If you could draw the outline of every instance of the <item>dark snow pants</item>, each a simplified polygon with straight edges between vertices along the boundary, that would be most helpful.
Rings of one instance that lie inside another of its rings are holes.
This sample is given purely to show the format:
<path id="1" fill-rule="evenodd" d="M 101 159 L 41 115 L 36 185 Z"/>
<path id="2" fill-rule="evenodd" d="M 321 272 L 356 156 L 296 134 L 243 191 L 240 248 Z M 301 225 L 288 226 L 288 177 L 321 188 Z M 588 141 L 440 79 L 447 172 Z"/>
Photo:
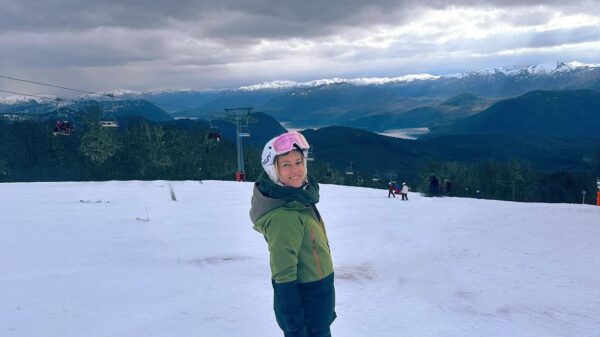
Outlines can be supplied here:
<path id="1" fill-rule="evenodd" d="M 278 283 L 272 282 L 274 290 L 274 309 L 277 322 L 280 327 L 283 331 L 285 337 L 331 337 L 330 326 L 336 317 L 335 306 L 334 276 L 333 273 L 323 279 L 318 281 L 305 283 L 298 283 L 297 281 L 282 283 Z"/>

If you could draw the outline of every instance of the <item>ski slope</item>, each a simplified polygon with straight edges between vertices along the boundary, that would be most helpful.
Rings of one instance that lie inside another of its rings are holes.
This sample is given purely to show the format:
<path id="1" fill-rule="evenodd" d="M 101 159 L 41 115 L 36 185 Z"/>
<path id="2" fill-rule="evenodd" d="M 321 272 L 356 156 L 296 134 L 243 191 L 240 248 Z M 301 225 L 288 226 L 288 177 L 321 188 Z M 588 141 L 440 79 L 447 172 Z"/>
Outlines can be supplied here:
<path id="1" fill-rule="evenodd" d="M 178 200 L 171 202 L 168 181 L 13 183 L 0 186 L 0 337 L 193 337 L 260 337 L 281 336 L 273 315 L 267 247 L 261 235 L 253 231 L 248 215 L 252 183 L 204 181 L 171 182 Z M 387 190 L 322 185 L 319 208 L 326 222 L 335 266 L 338 316 L 332 327 L 333 337 L 393 336 L 430 337 L 503 337 L 600 336 L 600 207 L 566 204 L 518 203 L 460 198 L 427 198 L 411 192 L 408 202 L 387 197 Z"/>

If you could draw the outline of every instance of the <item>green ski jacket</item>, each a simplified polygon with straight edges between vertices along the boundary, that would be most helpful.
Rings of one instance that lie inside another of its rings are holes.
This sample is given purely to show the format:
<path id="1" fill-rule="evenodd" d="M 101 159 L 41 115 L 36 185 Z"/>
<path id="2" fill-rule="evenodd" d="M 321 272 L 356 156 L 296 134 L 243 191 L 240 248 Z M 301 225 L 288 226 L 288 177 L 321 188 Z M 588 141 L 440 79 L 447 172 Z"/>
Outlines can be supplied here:
<path id="1" fill-rule="evenodd" d="M 300 283 L 313 282 L 323 279 L 333 272 L 333 265 L 327 236 L 324 223 L 315 205 L 319 198 L 318 185 L 315 180 L 309 177 L 309 183 L 303 188 L 294 189 L 280 186 L 273 183 L 263 173 L 255 184 L 251 204 L 250 216 L 256 231 L 262 233 L 268 244 L 272 277 L 275 283 L 291 282 L 296 280 Z"/>

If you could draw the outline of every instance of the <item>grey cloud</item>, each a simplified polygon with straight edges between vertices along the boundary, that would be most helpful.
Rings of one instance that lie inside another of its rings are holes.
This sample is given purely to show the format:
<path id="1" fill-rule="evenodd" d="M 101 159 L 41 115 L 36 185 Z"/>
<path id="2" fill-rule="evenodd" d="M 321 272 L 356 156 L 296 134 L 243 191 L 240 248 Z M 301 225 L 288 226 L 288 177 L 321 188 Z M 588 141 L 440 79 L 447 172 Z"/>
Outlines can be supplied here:
<path id="1" fill-rule="evenodd" d="M 253 27 L 260 27 L 262 21 L 288 23 L 293 26 L 302 25 L 328 25 L 364 23 L 364 20 L 369 20 L 404 7 L 404 1 L 383 0 L 378 2 L 350 1 L 337 0 L 325 1 L 308 0 L 304 1 L 279 1 L 269 0 L 247 1 L 243 0 L 213 1 L 176 0 L 167 2 L 154 0 L 144 1 L 94 1 L 84 0 L 80 1 L 66 0 L 40 1 L 28 0 L 6 0 L 0 18 L 0 30 L 76 29 L 87 29 L 100 26 L 147 27 L 157 28 L 170 25 L 172 21 L 201 25 L 205 22 L 220 22 L 221 26 L 231 26 L 230 30 L 235 31 L 234 27 L 244 26 L 244 32 L 253 31 Z M 236 22 L 235 17 L 254 18 L 245 22 Z"/>
<path id="2" fill-rule="evenodd" d="M 56 33 L 16 33 L 0 35 L 0 47 L 3 51 L 4 64 L 9 63 L 18 66 L 27 66 L 34 65 L 38 67 L 46 66 L 57 67 L 76 66 L 80 67 L 89 66 L 111 66 L 130 62 L 143 61 L 165 58 L 164 41 L 167 37 L 158 40 L 154 34 L 123 31 L 111 29 L 86 32 L 79 34 L 62 32 Z"/>
<path id="3" fill-rule="evenodd" d="M 567 13 L 599 13 L 598 1 L 567 3 L 563 1 L 493 0 L 484 1 L 348 0 L 309 0 L 305 1 L 267 0 L 223 0 L 124 1 L 54 0 L 45 1 L 21 0 L 3 0 L 0 16 L 0 69 L 26 73 L 32 71 L 32 78 L 43 80 L 41 73 L 47 73 L 50 79 L 58 75 L 61 80 L 75 82 L 77 78 L 107 90 L 117 86 L 138 89 L 163 87 L 214 88 L 254 83 L 276 79 L 305 80 L 334 76 L 394 76 L 417 72 L 440 72 L 444 69 L 472 68 L 485 60 L 499 60 L 498 52 L 512 48 L 543 47 L 598 40 L 599 27 L 588 27 L 535 33 L 505 34 L 482 40 L 454 40 L 441 45 L 432 43 L 435 38 L 442 37 L 445 31 L 421 37 L 402 36 L 387 49 L 353 45 L 353 39 L 368 37 L 371 30 L 377 27 L 398 27 L 418 16 L 427 8 L 443 9 L 448 6 L 497 7 L 513 7 L 500 21 L 519 26 L 539 25 L 547 22 L 557 10 Z M 348 41 L 347 45 L 331 42 L 338 38 Z M 509 58 L 512 63 L 520 60 L 518 56 Z M 266 46 L 257 47 L 261 41 L 267 41 Z M 478 59 L 474 54 L 485 55 Z"/>
<path id="4" fill-rule="evenodd" d="M 99 27 L 125 27 L 137 29 L 156 29 L 178 25 L 188 25 L 204 38 L 225 39 L 239 37 L 259 39 L 264 38 L 274 39 L 296 37 L 313 37 L 324 36 L 340 32 L 349 27 L 363 26 L 367 28 L 376 23 L 395 25 L 403 22 L 419 8 L 444 8 L 448 6 L 519 6 L 532 5 L 561 6 L 569 8 L 563 1 L 499 0 L 478 1 L 470 0 L 453 1 L 377 0 L 373 1 L 355 0 L 308 0 L 302 1 L 268 0 L 226 0 L 222 1 L 206 0 L 175 0 L 167 2 L 160 0 L 127 0 L 123 1 L 57 0 L 46 1 L 28 0 L 5 0 L 0 13 L 0 31 L 83 30 Z M 588 1 L 590 9 L 598 1 Z"/>
<path id="5" fill-rule="evenodd" d="M 444 33 L 432 33 L 419 40 L 411 41 L 404 39 L 400 39 L 391 44 L 388 48 L 383 49 L 375 48 L 357 48 L 351 47 L 337 51 L 333 57 L 344 63 L 355 64 L 372 60 L 399 60 L 408 61 L 416 59 L 428 60 L 431 69 L 426 71 L 431 71 L 435 69 L 437 55 L 444 55 L 448 59 L 473 58 L 490 59 L 507 52 L 512 52 L 516 50 L 531 49 L 533 54 L 537 48 L 560 47 L 587 42 L 600 42 L 600 26 L 582 27 L 559 29 L 538 32 L 534 31 L 515 33 L 508 32 L 498 33 L 485 39 L 471 39 L 457 38 L 440 45 L 433 42 Z M 320 50 L 319 56 L 332 51 L 328 49 Z M 561 54 L 557 52 L 555 57 L 559 58 Z M 494 66 L 506 65 L 501 63 Z"/>
<path id="6" fill-rule="evenodd" d="M 525 11 L 514 11 L 501 15 L 500 20 L 503 22 L 509 23 L 515 26 L 532 26 L 541 25 L 547 23 L 553 17 L 554 13 L 553 11 L 546 9 L 537 8 L 533 8 Z"/>
<path id="7" fill-rule="evenodd" d="M 538 33 L 532 36 L 532 37 L 528 42 L 526 46 L 529 47 L 541 47 L 558 46 L 568 44 L 587 42 L 600 42 L 600 26 L 595 27 L 580 27 L 573 29 L 557 29 Z"/>

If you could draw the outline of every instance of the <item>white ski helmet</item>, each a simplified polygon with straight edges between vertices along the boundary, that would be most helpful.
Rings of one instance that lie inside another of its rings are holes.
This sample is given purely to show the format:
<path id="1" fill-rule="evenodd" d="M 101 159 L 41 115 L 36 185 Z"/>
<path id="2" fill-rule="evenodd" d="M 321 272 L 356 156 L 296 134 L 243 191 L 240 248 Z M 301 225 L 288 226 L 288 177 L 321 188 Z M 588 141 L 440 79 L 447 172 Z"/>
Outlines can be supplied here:
<path id="1" fill-rule="evenodd" d="M 303 135 L 297 132 L 287 132 L 276 137 L 267 142 L 262 152 L 261 161 L 263 168 L 271 180 L 278 185 L 282 185 L 279 179 L 279 175 L 275 161 L 277 156 L 286 154 L 293 150 L 297 150 L 301 151 L 303 155 L 305 172 L 304 178 L 305 182 L 307 178 L 307 157 L 310 146 Z"/>

